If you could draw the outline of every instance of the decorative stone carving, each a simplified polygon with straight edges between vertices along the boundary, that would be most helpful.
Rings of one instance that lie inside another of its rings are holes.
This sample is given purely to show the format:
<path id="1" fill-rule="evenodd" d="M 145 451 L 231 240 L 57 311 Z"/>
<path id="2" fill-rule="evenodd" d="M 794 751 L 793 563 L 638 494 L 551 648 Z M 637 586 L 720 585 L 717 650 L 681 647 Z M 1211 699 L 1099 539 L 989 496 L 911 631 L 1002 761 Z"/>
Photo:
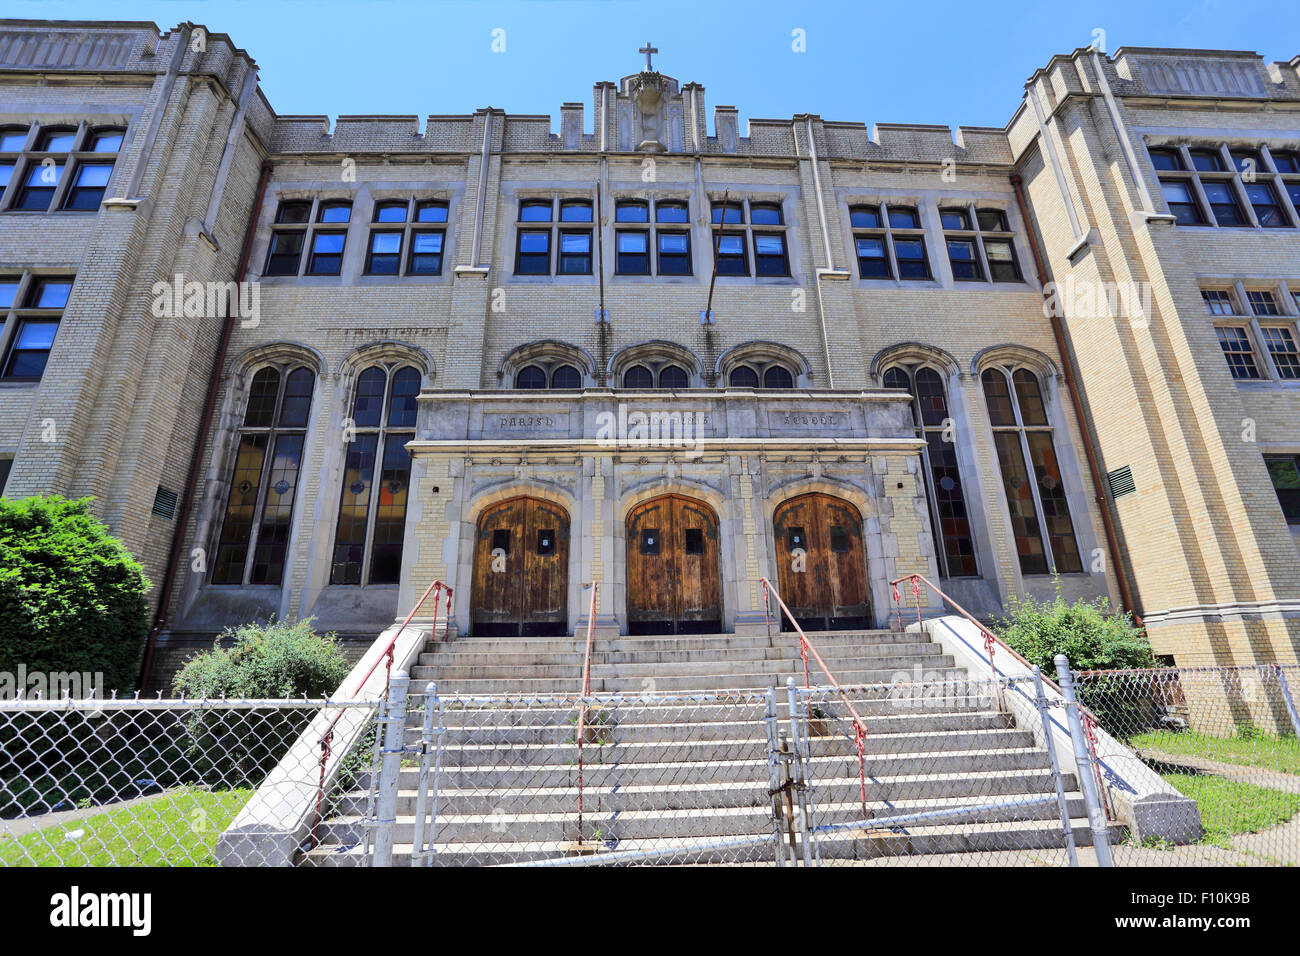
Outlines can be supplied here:
<path id="1" fill-rule="evenodd" d="M 663 122 L 662 110 L 664 102 L 665 85 L 662 75 L 656 71 L 644 71 L 630 79 L 629 90 L 636 105 L 639 116 L 639 142 L 636 147 L 637 151 L 666 152 L 667 148 L 662 140 Z"/>
<path id="2" fill-rule="evenodd" d="M 1166 57 L 1141 60 L 1141 70 L 1149 91 L 1155 93 L 1186 94 L 1208 94 L 1220 96 L 1265 96 L 1266 89 L 1253 63 L 1233 60 L 1217 60 Z"/>

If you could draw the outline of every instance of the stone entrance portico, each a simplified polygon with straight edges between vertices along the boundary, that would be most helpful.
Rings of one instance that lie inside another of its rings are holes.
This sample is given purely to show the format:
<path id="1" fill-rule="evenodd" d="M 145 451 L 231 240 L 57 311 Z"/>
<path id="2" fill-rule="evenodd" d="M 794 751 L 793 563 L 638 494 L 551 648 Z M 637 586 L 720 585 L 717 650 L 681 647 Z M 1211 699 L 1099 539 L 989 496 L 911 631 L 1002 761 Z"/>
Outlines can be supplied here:
<path id="1" fill-rule="evenodd" d="M 609 632 L 627 632 L 626 515 L 640 503 L 670 493 L 701 500 L 717 514 L 724 632 L 766 628 L 759 579 L 778 578 L 771 517 L 782 500 L 815 491 L 848 500 L 861 514 L 873 624 L 884 626 L 890 608 L 888 581 L 902 571 L 935 567 L 918 441 L 906 393 L 892 390 L 702 391 L 619 391 L 591 389 L 573 393 L 422 391 L 416 439 L 408 446 L 414 463 L 399 607 L 410 607 L 432 579 L 446 580 L 457 592 L 451 628 L 469 633 L 475 534 L 479 515 L 492 504 L 522 495 L 555 502 L 569 512 L 568 631 L 585 627 L 590 597 L 585 584 L 600 583 L 596 626 Z"/>

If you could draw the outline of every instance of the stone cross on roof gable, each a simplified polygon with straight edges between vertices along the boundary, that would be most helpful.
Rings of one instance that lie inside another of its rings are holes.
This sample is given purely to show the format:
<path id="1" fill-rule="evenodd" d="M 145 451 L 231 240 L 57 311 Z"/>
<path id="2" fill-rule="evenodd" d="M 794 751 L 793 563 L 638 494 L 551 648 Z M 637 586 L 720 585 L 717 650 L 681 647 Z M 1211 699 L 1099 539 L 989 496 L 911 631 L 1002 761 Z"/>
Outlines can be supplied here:
<path id="1" fill-rule="evenodd" d="M 638 51 L 646 56 L 646 72 L 653 72 L 653 67 L 651 59 L 652 54 L 656 54 L 660 51 L 651 45 L 650 41 L 647 41 L 646 45 Z"/>

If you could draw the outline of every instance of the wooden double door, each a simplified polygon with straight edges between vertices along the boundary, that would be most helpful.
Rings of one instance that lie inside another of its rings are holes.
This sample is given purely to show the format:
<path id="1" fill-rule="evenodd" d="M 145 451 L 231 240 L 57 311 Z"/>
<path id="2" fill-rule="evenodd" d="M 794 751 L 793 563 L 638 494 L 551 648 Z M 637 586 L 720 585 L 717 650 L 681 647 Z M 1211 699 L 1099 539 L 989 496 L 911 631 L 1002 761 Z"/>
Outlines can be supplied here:
<path id="1" fill-rule="evenodd" d="M 491 506 L 480 515 L 477 525 L 472 588 L 471 630 L 475 636 L 549 636 L 567 634 L 569 523 L 568 511 L 553 503 L 530 497 L 516 497 Z"/>
<path id="2" fill-rule="evenodd" d="M 695 499 L 672 494 L 647 500 L 630 511 L 626 520 L 626 563 L 628 630 L 631 634 L 721 633 L 723 616 L 721 598 L 718 517 L 708 505 Z"/>
<path id="3" fill-rule="evenodd" d="M 871 627 L 871 621 L 861 514 L 850 502 L 824 494 L 807 494 L 790 499 L 777 508 L 773 520 L 779 589 L 782 598 L 801 627 L 814 630 L 855 629 Z M 782 614 L 783 629 L 792 629 L 788 619 Z"/>

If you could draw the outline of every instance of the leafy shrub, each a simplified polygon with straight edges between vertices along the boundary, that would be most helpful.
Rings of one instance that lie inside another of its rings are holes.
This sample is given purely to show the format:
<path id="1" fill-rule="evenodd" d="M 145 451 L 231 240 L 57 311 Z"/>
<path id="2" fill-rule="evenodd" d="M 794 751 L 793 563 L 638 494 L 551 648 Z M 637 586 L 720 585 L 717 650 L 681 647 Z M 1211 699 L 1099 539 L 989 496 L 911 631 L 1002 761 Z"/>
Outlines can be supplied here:
<path id="1" fill-rule="evenodd" d="M 1093 600 L 1078 599 L 1072 604 L 1065 601 L 1058 581 L 1054 600 L 1042 603 L 1031 597 L 1011 602 L 1010 614 L 994 626 L 1006 643 L 1054 680 L 1056 654 L 1065 654 L 1073 670 L 1096 670 L 1154 667 L 1155 660 L 1143 631 L 1135 626 L 1128 612 L 1115 612 L 1104 597 Z M 1103 677 L 1091 680 L 1080 687 L 1080 701 L 1095 713 L 1106 729 L 1122 737 L 1159 723 L 1152 695 L 1138 690 L 1130 679 Z"/>
<path id="2" fill-rule="evenodd" d="M 90 498 L 74 500 L 54 495 L 0 500 L 0 672 L 17 673 L 21 664 L 30 673 L 103 673 L 103 692 L 129 690 L 135 683 L 141 650 L 148 628 L 148 610 L 145 596 L 150 586 L 139 563 L 89 510 Z"/>
<path id="3" fill-rule="evenodd" d="M 293 623 L 248 624 L 225 630 L 211 649 L 192 656 L 173 679 L 174 691 L 185 696 L 215 698 L 323 698 L 333 693 L 351 670 L 335 634 L 319 635 L 309 619 Z M 287 750 L 317 711 L 307 708 L 292 709 L 213 710 L 186 719 L 186 731 L 191 743 L 187 750 L 187 761 L 209 785 L 233 787 L 256 786 Z"/>
<path id="4" fill-rule="evenodd" d="M 1058 585 L 1054 600 L 1042 603 L 1031 597 L 1020 600 L 1013 599 L 1009 616 L 997 623 L 995 628 L 1006 643 L 1050 676 L 1055 676 L 1055 655 L 1065 654 L 1074 670 L 1088 670 L 1153 667 L 1155 663 L 1149 644 L 1142 630 L 1136 627 L 1127 612 L 1114 612 L 1105 597 L 1089 601 L 1082 598 L 1069 605 L 1065 600 Z"/>
<path id="5" fill-rule="evenodd" d="M 172 681 L 174 690 L 189 697 L 268 698 L 307 697 L 318 698 L 329 696 L 340 684 L 351 669 L 335 634 L 319 635 L 311 626 L 311 618 L 294 623 L 272 621 L 266 624 L 248 624 L 228 629 L 215 640 L 213 650 L 200 652 L 189 659 Z"/>

